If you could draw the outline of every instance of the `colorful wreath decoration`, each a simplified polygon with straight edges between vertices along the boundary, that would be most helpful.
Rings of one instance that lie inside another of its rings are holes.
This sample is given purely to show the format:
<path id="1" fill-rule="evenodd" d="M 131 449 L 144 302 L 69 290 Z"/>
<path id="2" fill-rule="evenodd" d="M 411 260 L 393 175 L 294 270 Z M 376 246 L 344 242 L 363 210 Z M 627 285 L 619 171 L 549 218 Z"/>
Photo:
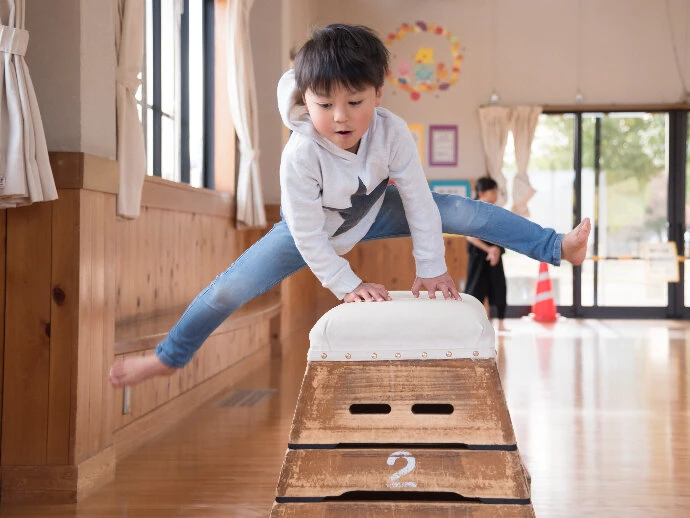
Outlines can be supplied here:
<path id="1" fill-rule="evenodd" d="M 409 66 L 401 64 L 395 74 L 391 70 L 387 73 L 386 78 L 401 89 L 409 93 L 412 100 L 418 100 L 423 92 L 445 91 L 457 82 L 463 57 L 460 51 L 460 44 L 458 38 L 439 25 L 424 23 L 426 22 L 418 21 L 413 24 L 403 23 L 395 33 L 390 33 L 387 38 L 385 44 L 390 47 L 394 42 L 402 40 L 410 33 L 429 33 L 446 38 L 450 45 L 450 50 L 453 60 L 450 70 L 441 62 L 437 64 L 434 71 L 433 49 L 421 47 L 414 58 L 415 68 L 413 77 Z"/>

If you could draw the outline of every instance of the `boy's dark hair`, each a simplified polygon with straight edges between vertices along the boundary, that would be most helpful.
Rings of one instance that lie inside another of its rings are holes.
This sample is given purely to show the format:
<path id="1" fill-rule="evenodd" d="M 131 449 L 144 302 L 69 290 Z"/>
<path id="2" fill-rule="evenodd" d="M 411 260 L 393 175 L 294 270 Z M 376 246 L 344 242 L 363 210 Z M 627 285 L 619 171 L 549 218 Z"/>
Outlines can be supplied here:
<path id="1" fill-rule="evenodd" d="M 477 199 L 480 193 L 493 190 L 498 188 L 497 182 L 493 178 L 486 176 L 488 177 L 484 177 L 478 178 L 475 182 L 475 192 Z"/>
<path id="2" fill-rule="evenodd" d="M 389 52 L 383 43 L 372 29 L 362 26 L 339 24 L 333 24 L 317 30 L 313 33 L 312 38 L 305 43 L 295 57 L 294 65 L 297 88 L 303 94 L 309 89 L 320 94 L 329 95 L 334 85 L 339 85 L 354 90 L 359 90 L 368 86 L 382 87 L 388 68 Z"/>

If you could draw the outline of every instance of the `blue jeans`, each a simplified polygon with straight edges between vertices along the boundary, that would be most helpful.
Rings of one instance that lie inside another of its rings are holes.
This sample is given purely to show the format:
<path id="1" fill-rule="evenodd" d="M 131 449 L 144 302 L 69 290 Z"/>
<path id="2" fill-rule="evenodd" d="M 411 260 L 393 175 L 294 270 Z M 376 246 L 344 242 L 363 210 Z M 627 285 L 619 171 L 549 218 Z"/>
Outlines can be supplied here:
<path id="1" fill-rule="evenodd" d="M 194 299 L 168 335 L 156 348 L 157 357 L 169 367 L 180 368 L 190 361 L 205 340 L 228 316 L 245 303 L 267 291 L 287 277 L 305 267 L 306 263 L 297 249 L 285 221 L 281 220 L 262 238 L 240 256 L 227 270 L 220 274 Z M 473 236 L 518 252 L 537 260 L 560 265 L 562 236 L 551 229 L 546 229 L 509 211 L 494 205 L 454 195 L 432 193 L 440 212 L 443 233 Z M 362 241 L 409 236 L 410 232 L 400 197 L 396 187 L 388 186 L 378 217 Z"/>

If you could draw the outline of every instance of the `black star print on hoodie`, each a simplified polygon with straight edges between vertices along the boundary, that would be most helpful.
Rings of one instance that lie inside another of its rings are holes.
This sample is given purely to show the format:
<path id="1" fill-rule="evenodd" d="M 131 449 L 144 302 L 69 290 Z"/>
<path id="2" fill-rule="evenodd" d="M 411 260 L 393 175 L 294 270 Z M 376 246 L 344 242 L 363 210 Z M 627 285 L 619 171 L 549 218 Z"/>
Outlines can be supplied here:
<path id="1" fill-rule="evenodd" d="M 366 187 L 359 177 L 359 185 L 357 191 L 350 197 L 351 203 L 351 207 L 344 209 L 333 208 L 324 206 L 324 209 L 338 212 L 344 220 L 342 224 L 333 235 L 337 236 L 349 230 L 358 224 L 376 202 L 385 192 L 389 179 L 384 179 L 368 196 L 366 192 Z"/>

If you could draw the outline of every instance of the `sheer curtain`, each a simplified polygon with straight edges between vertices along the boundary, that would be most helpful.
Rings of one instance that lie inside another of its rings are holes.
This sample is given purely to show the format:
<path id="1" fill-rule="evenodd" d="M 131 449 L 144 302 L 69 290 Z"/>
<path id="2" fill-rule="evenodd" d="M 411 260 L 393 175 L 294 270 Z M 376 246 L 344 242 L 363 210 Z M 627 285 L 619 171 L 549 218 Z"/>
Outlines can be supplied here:
<path id="1" fill-rule="evenodd" d="M 507 202 L 506 179 L 502 172 L 504 159 L 504 154 L 509 130 L 511 122 L 511 109 L 506 107 L 498 106 L 484 106 L 479 108 L 479 113 L 482 139 L 487 169 L 488 173 L 497 183 L 499 192 L 497 204 L 503 206 Z"/>
<path id="2" fill-rule="evenodd" d="M 236 199 L 237 209 L 236 217 L 238 226 L 264 227 L 266 222 L 259 165 L 259 152 L 258 145 L 259 139 L 256 89 L 249 29 L 249 16 L 254 0 L 229 0 L 227 12 L 227 60 L 229 104 L 240 146 L 240 161 L 238 175 Z"/>
<path id="3" fill-rule="evenodd" d="M 24 57 L 28 46 L 29 34 L 25 29 L 25 0 L 0 0 L 0 55 L 3 61 L 0 71 L 0 173 L 0 209 L 57 199 L 57 193 L 50 164 L 43 126 L 37 101 L 27 65 Z"/>
<path id="4" fill-rule="evenodd" d="M 119 191 L 117 199 L 117 215 L 126 218 L 134 218 L 139 217 L 143 184 L 146 173 L 146 162 L 144 132 L 139 117 L 135 95 L 140 83 L 138 76 L 141 70 L 144 50 L 144 0 L 115 0 L 117 11 L 115 18 L 115 41 L 118 63 L 116 75 L 117 143 L 117 158 L 119 165 Z"/>
<path id="5" fill-rule="evenodd" d="M 512 129 L 514 140 L 517 171 L 513 184 L 513 211 L 525 217 L 529 217 L 529 211 L 526 205 L 536 191 L 530 184 L 527 169 L 531 153 L 531 148 L 539 116 L 542 112 L 542 107 L 534 106 L 518 106 L 513 108 L 512 115 Z"/>

